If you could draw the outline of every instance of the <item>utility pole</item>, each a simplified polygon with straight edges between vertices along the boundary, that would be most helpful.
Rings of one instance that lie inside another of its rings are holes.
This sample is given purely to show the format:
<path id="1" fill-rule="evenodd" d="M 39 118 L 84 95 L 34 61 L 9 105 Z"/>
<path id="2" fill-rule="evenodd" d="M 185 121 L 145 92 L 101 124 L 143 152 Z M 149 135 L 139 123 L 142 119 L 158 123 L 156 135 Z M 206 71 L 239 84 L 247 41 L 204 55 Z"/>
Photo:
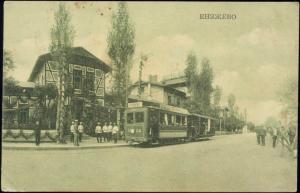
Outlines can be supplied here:
<path id="1" fill-rule="evenodd" d="M 139 73 L 139 86 L 138 93 L 139 97 L 141 97 L 142 91 L 142 85 L 141 87 L 142 79 L 142 73 L 144 65 L 144 61 L 145 63 L 148 59 L 148 56 L 143 54 L 142 54 L 140 58 Z"/>

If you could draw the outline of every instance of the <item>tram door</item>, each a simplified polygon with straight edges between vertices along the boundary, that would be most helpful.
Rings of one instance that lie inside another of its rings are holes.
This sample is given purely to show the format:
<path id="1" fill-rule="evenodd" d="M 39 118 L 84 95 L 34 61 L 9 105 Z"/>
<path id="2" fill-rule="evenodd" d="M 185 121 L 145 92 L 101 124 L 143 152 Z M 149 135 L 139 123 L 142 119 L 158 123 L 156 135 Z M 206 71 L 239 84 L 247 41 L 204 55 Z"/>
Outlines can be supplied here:
<path id="1" fill-rule="evenodd" d="M 159 110 L 155 109 L 149 109 L 149 136 L 154 138 L 154 139 L 158 138 L 159 132 Z"/>

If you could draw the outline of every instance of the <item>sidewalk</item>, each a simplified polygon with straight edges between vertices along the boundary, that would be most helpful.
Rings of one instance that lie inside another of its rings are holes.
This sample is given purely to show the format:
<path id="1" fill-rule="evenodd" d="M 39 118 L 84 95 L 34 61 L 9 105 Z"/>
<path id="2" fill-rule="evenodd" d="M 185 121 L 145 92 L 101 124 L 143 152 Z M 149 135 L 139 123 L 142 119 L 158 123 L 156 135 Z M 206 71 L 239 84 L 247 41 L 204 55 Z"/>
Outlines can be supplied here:
<path id="1" fill-rule="evenodd" d="M 32 142 L 2 142 L 2 149 L 5 150 L 68 150 L 89 149 L 97 149 L 106 148 L 125 147 L 129 145 L 129 144 L 122 140 L 115 144 L 112 142 L 114 141 L 108 142 L 97 143 L 97 142 L 96 138 L 89 137 L 88 139 L 84 139 L 79 145 L 81 146 L 74 146 L 68 139 L 67 144 L 59 144 L 52 142 L 43 142 L 38 146 L 34 145 L 36 144 Z"/>

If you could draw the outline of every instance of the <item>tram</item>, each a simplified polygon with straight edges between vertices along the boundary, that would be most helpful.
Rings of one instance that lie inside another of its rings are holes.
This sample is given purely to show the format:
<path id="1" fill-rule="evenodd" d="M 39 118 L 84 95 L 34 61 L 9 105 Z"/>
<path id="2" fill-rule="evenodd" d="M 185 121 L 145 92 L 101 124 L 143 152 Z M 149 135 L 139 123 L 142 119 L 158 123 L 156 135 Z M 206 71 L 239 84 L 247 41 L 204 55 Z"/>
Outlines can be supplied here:
<path id="1" fill-rule="evenodd" d="M 188 110 L 181 108 L 169 106 L 162 106 L 158 107 L 149 106 L 145 107 L 133 107 L 125 109 L 125 139 L 127 142 L 148 143 L 152 144 L 155 143 L 161 144 L 179 142 L 185 141 L 192 140 L 203 137 L 210 137 L 214 135 L 213 121 L 217 120 L 210 117 L 194 114 L 189 113 Z"/>

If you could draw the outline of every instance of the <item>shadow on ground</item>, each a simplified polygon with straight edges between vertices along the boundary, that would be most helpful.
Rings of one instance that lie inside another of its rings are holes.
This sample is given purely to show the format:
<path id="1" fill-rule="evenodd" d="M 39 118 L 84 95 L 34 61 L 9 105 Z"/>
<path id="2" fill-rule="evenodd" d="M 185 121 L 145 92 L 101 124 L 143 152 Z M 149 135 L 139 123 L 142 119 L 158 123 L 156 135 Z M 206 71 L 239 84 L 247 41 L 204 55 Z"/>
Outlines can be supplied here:
<path id="1" fill-rule="evenodd" d="M 161 144 L 153 143 L 155 144 L 145 143 L 136 144 L 132 144 L 128 147 L 137 148 L 155 148 L 169 146 L 182 145 L 192 143 L 207 141 L 211 141 L 215 139 L 211 138 L 203 138 L 201 139 L 196 139 L 192 141 L 191 140 L 189 141 L 176 142 L 172 143 Z"/>

